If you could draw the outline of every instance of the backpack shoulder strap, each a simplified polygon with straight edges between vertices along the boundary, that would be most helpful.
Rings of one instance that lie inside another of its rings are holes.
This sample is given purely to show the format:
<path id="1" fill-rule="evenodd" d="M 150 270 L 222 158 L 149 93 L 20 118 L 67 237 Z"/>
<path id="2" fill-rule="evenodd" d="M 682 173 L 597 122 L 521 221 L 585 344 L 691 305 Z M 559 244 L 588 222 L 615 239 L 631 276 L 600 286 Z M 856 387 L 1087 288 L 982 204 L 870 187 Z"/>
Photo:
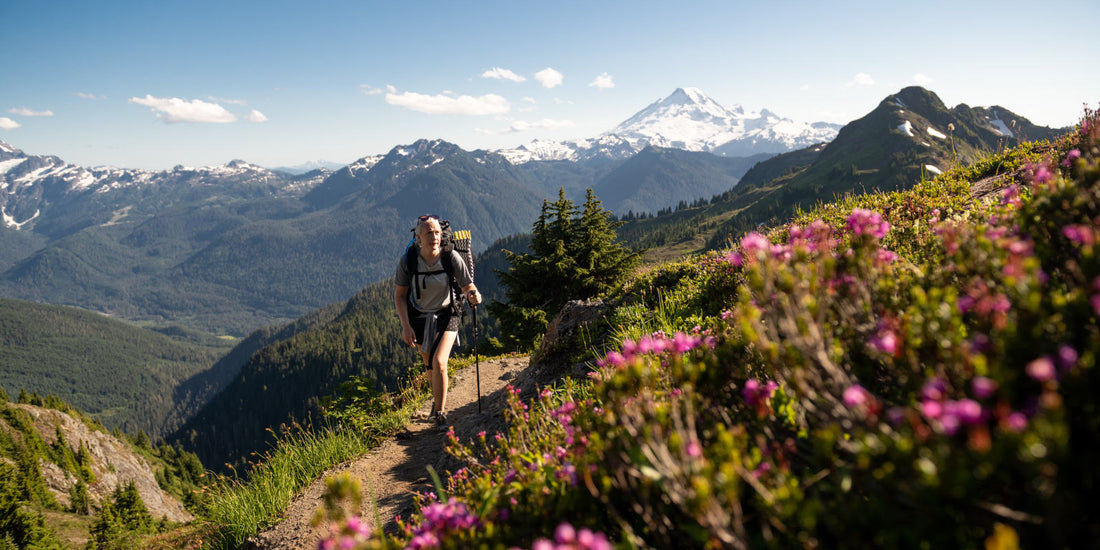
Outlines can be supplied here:
<path id="1" fill-rule="evenodd" d="M 454 257 L 455 253 L 453 252 L 442 254 L 441 263 L 448 278 L 451 295 L 451 306 L 453 311 L 464 318 L 465 312 L 465 296 L 458 284 L 454 272 Z"/>
<path id="2" fill-rule="evenodd" d="M 410 278 L 411 283 L 418 272 L 418 262 L 417 255 L 418 251 L 416 246 L 414 246 L 415 240 L 410 242 L 406 249 L 405 260 L 406 264 L 406 268 Z"/>

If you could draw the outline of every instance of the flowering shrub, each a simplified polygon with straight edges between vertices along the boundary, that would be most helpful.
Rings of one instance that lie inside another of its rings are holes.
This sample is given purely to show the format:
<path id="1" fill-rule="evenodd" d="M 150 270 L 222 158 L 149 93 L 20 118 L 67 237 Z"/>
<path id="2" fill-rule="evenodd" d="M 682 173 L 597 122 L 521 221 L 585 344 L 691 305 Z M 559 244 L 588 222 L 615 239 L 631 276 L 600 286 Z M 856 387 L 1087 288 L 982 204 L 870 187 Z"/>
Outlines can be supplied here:
<path id="1" fill-rule="evenodd" d="M 1100 346 L 1100 262 L 1096 254 L 1100 216 L 1100 130 L 1095 113 L 1087 112 L 1079 131 L 1052 145 L 1027 145 L 979 166 L 955 170 L 906 192 L 846 198 L 767 233 L 748 233 L 731 250 L 660 267 L 630 282 L 623 292 L 639 297 L 616 313 L 621 345 L 600 357 L 589 383 L 569 382 L 525 403 L 513 394 L 506 414 L 511 423 L 507 434 L 481 434 L 472 443 L 453 440 L 449 450 L 469 466 L 448 478 L 446 507 L 465 522 L 463 529 L 440 529 L 439 502 L 422 507 L 422 530 L 408 530 L 406 539 L 449 549 L 471 544 L 505 548 L 688 547 L 704 548 L 807 547 L 1072 547 L 1100 537 L 1100 519 L 1093 510 L 1100 424 L 1096 359 Z M 999 188 L 972 196 L 968 180 L 996 175 Z M 642 313 L 661 308 L 663 321 Z"/>

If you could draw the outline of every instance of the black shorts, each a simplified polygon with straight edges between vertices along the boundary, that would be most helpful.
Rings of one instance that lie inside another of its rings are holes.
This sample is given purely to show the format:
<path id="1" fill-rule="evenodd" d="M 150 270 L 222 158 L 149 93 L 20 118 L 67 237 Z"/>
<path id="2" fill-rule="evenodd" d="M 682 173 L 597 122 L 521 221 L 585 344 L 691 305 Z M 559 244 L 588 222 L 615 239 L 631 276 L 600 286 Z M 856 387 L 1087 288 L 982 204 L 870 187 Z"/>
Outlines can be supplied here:
<path id="1" fill-rule="evenodd" d="M 450 308 L 445 308 L 435 313 L 437 315 L 436 328 L 436 338 L 444 331 L 458 331 L 460 326 L 460 320 L 458 316 L 454 315 Z M 409 304 L 408 308 L 410 316 L 409 320 L 419 343 L 423 335 L 427 317 L 433 314 L 418 311 Z"/>

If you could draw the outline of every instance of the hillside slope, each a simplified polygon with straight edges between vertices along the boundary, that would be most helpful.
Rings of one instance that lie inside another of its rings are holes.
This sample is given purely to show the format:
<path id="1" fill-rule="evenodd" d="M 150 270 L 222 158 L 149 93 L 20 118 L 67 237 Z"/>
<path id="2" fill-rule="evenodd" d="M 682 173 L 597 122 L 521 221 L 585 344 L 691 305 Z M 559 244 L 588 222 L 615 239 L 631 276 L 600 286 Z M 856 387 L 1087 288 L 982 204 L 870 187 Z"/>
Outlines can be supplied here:
<path id="1" fill-rule="evenodd" d="M 181 342 L 164 334 L 139 327 L 95 313 L 70 307 L 45 305 L 0 298 L 0 386 L 12 396 L 22 391 L 62 396 L 75 407 L 94 416 L 109 427 L 133 433 L 143 430 L 152 437 L 159 437 L 176 428 L 212 395 L 210 388 L 197 388 L 186 406 L 173 395 L 177 387 L 187 379 L 209 369 L 228 348 L 228 344 L 208 338 L 197 344 Z"/>

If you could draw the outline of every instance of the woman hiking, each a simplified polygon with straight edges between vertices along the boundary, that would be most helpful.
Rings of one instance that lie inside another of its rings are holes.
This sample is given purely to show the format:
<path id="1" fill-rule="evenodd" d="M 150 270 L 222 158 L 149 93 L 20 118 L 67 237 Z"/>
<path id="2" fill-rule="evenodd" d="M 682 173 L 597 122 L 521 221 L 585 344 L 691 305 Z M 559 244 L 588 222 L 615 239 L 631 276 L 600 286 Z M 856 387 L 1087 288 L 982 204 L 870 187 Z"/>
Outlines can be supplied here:
<path id="1" fill-rule="evenodd" d="M 446 407 L 448 384 L 447 363 L 456 338 L 461 316 L 458 310 L 458 291 L 463 292 L 472 306 L 477 306 L 483 300 L 473 282 L 469 268 L 456 251 L 443 249 L 444 228 L 437 215 L 419 216 L 415 229 L 415 259 L 411 251 L 402 255 L 397 268 L 394 302 L 401 324 L 403 341 L 410 346 L 420 346 L 420 353 L 429 370 L 433 402 L 430 420 L 442 425 L 447 422 Z"/>

